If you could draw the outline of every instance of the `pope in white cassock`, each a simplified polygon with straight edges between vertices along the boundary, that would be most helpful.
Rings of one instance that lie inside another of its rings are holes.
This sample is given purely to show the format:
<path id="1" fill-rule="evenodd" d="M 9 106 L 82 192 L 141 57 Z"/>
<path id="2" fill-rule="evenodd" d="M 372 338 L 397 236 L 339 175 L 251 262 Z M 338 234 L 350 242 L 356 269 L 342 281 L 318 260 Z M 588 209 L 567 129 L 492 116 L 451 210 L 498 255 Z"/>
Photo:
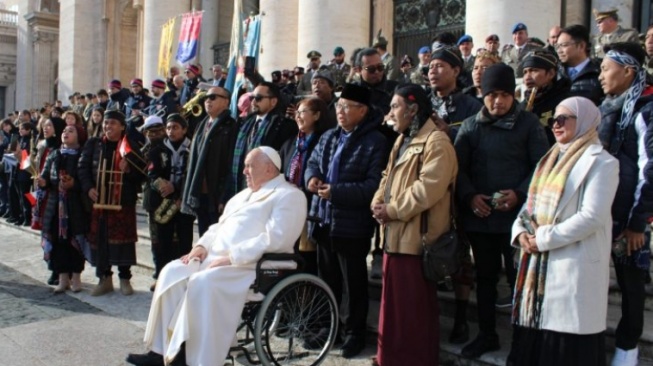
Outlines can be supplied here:
<path id="1" fill-rule="evenodd" d="M 267 147 L 260 147 L 251 151 L 246 157 L 244 171 L 248 188 L 235 195 L 227 204 L 219 222 L 211 227 L 198 241 L 188 255 L 166 265 L 160 274 L 152 301 L 144 341 L 151 351 L 146 354 L 129 354 L 127 362 L 137 365 L 159 365 L 168 364 L 187 364 L 191 366 L 214 366 L 223 364 L 236 333 L 249 288 L 255 278 L 255 265 L 264 253 L 291 253 L 305 223 L 307 205 L 305 195 L 293 185 L 287 183 L 280 171 L 280 157 L 274 149 Z M 185 362 L 177 355 L 185 342 Z"/>

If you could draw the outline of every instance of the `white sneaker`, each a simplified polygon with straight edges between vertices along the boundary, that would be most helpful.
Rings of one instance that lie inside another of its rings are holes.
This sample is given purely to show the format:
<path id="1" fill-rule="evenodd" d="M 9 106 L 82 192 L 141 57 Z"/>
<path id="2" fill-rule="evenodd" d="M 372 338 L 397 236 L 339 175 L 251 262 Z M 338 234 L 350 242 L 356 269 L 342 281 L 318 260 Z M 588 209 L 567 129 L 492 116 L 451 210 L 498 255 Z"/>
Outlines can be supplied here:
<path id="1" fill-rule="evenodd" d="M 614 356 L 612 361 L 611 366 L 637 366 L 638 362 L 638 347 L 630 350 L 624 350 L 616 347 Z"/>

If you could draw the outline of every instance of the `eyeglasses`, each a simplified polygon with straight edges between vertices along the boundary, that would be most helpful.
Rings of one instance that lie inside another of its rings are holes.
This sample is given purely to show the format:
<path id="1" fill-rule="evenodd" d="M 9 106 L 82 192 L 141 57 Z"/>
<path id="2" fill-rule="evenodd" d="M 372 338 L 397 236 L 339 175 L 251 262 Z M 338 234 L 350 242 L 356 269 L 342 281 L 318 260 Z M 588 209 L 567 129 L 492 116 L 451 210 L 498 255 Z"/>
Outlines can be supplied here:
<path id="1" fill-rule="evenodd" d="M 572 118 L 576 120 L 577 116 L 571 115 L 566 115 L 562 114 L 555 117 L 550 117 L 548 120 L 548 126 L 552 128 L 556 123 L 559 127 L 564 127 L 567 120 Z"/>
<path id="2" fill-rule="evenodd" d="M 559 43 L 555 45 L 555 49 L 557 50 L 561 48 L 566 48 L 572 45 L 574 45 L 577 43 L 575 42 L 565 42 L 563 43 Z"/>
<path id="3" fill-rule="evenodd" d="M 272 96 L 256 95 L 250 95 L 249 99 L 252 100 L 256 100 L 254 101 L 259 102 L 266 98 L 273 98 Z"/>
<path id="4" fill-rule="evenodd" d="M 379 64 L 377 65 L 373 65 L 364 67 L 363 69 L 364 69 L 370 73 L 383 72 L 385 69 L 385 65 L 383 64 Z"/>
<path id="5" fill-rule="evenodd" d="M 206 97 L 206 99 L 213 101 L 217 99 L 215 98 L 223 98 L 228 100 L 229 98 L 225 96 L 218 94 L 207 94 Z"/>
<path id="6" fill-rule="evenodd" d="M 336 110 L 344 110 L 342 111 L 347 112 L 352 108 L 357 107 L 361 107 L 364 105 L 358 104 L 353 104 L 337 103 L 335 106 Z"/>

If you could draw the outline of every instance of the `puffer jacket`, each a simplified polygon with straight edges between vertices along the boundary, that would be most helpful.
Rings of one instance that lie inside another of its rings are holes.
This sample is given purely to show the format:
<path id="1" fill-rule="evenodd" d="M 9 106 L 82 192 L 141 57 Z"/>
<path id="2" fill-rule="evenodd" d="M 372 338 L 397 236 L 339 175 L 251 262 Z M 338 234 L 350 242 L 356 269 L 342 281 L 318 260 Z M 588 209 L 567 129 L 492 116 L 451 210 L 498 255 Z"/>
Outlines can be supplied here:
<path id="1" fill-rule="evenodd" d="M 605 95 L 604 94 L 598 78 L 600 73 L 600 64 L 595 60 L 590 60 L 590 62 L 579 72 L 571 83 L 570 96 L 579 96 L 587 98 L 591 100 L 598 106 L 600 105 Z"/>
<path id="2" fill-rule="evenodd" d="M 614 224 L 613 235 L 617 236 L 626 228 L 636 232 L 644 232 L 649 217 L 653 216 L 653 167 L 649 159 L 653 156 L 653 124 L 651 120 L 653 116 L 653 95 L 642 97 L 636 102 L 635 111 L 623 134 L 619 133 L 620 129 L 619 124 L 625 99 L 623 95 L 615 98 L 607 97 L 600 106 L 602 118 L 599 128 L 599 137 L 606 150 L 619 160 L 619 183 L 612 208 L 612 213 Z M 644 181 L 640 182 L 640 160 L 645 163 L 642 173 Z M 640 149 L 644 149 L 646 156 L 640 157 Z M 638 142 L 643 139 L 643 146 Z"/>
<path id="3" fill-rule="evenodd" d="M 388 155 L 387 140 L 377 129 L 382 120 L 383 116 L 371 108 L 365 118 L 354 130 L 343 147 L 339 167 L 338 182 L 331 185 L 331 222 L 329 230 L 332 237 L 358 238 L 372 238 L 375 224 L 369 209 L 374 193 L 378 187 L 381 179 L 381 174 L 386 164 Z M 338 140 L 343 130 L 339 126 L 324 133 L 321 137 L 316 148 L 310 156 L 304 176 L 306 186 L 313 176 L 325 182 L 329 166 L 338 144 Z M 317 216 L 322 199 L 314 194 L 311 205 L 310 216 Z M 311 222 L 309 226 L 309 234 L 313 233 L 315 223 Z"/>
<path id="4" fill-rule="evenodd" d="M 491 233 L 509 233 L 520 208 L 526 198 L 533 171 L 539 160 L 547 151 L 549 147 L 543 128 L 534 114 L 525 111 L 515 103 L 509 113 L 497 119 L 489 118 L 485 107 L 477 114 L 464 120 L 454 144 L 458 159 L 459 169 L 456 194 L 460 201 L 458 217 L 464 229 L 468 231 Z M 473 213 L 470 204 L 475 194 L 491 196 L 500 190 L 514 190 L 519 200 L 518 204 L 509 212 L 493 210 L 487 218 L 480 218 Z"/>
<path id="5" fill-rule="evenodd" d="M 405 136 L 401 134 L 395 143 L 378 189 L 371 204 L 386 203 L 387 214 L 393 220 L 383 225 L 382 231 L 385 252 L 418 255 L 422 252 L 421 237 L 421 218 L 424 211 L 428 211 L 428 221 L 426 237 L 429 241 L 434 240 L 450 229 L 451 187 L 455 182 L 458 167 L 456 155 L 451 141 L 446 133 L 438 131 L 433 121 L 429 119 L 414 138 L 408 142 L 403 155 L 397 156 L 405 140 Z"/>

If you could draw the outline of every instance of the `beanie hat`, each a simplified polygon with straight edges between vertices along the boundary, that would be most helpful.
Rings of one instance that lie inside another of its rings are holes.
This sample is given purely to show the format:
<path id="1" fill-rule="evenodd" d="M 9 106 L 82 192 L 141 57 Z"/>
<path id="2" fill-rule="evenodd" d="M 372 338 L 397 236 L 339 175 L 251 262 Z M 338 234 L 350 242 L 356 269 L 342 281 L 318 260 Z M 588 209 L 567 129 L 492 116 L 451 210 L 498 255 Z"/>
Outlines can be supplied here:
<path id="1" fill-rule="evenodd" d="M 528 53 L 523 59 L 521 64 L 522 68 L 530 68 L 545 69 L 545 70 L 557 68 L 557 61 L 556 57 L 552 54 L 546 51 L 534 51 Z"/>
<path id="2" fill-rule="evenodd" d="M 434 51 L 431 56 L 431 61 L 436 59 L 444 61 L 448 63 L 453 67 L 457 67 L 462 68 L 464 63 L 459 53 L 459 51 L 453 48 L 443 47 L 445 48 L 440 48 Z"/>
<path id="3" fill-rule="evenodd" d="M 513 94 L 515 90 L 516 86 L 514 71 L 512 68 L 504 63 L 498 63 L 488 67 L 483 74 L 481 82 L 481 89 L 484 97 L 488 94 L 497 91 L 502 91 Z"/>
<path id="4" fill-rule="evenodd" d="M 121 89 L 122 87 L 120 80 L 116 79 L 112 80 L 111 80 L 108 85 L 109 88 L 114 88 Z"/>
<path id="5" fill-rule="evenodd" d="M 311 82 L 316 79 L 320 78 L 325 80 L 328 82 L 329 86 L 333 88 L 334 86 L 334 82 L 333 77 L 330 71 L 326 70 L 320 70 L 318 71 L 313 73 L 312 77 L 311 78 Z"/>
<path id="6" fill-rule="evenodd" d="M 167 117 L 166 122 L 175 122 L 181 125 L 183 129 L 188 127 L 188 124 L 184 117 L 177 113 L 172 113 L 174 114 L 171 114 Z"/>
<path id="7" fill-rule="evenodd" d="M 165 89 L 166 85 L 164 81 L 160 79 L 154 79 L 156 80 L 152 81 L 152 85 L 151 85 L 154 89 L 154 87 L 158 88 Z"/>
<path id="8" fill-rule="evenodd" d="M 142 79 L 137 78 L 130 80 L 130 86 L 132 86 L 136 85 L 141 87 L 143 86 L 143 82 Z"/>

